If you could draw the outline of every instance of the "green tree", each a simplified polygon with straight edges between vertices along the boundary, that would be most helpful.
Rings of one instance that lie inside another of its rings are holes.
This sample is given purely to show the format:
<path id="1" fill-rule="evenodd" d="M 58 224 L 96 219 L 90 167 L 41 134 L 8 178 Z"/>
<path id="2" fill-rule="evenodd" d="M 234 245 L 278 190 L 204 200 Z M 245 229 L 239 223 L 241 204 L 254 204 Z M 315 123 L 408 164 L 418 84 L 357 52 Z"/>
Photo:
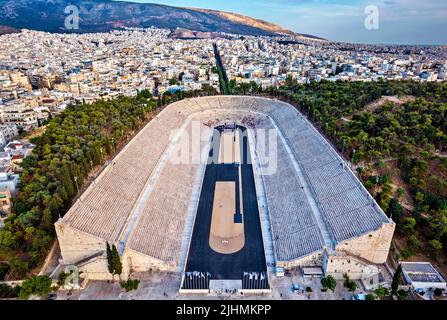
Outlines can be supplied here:
<path id="1" fill-rule="evenodd" d="M 350 292 L 354 292 L 357 288 L 357 285 L 355 281 L 351 280 L 347 274 L 345 273 L 343 277 L 344 277 L 344 287 L 348 289 Z"/>
<path id="2" fill-rule="evenodd" d="M 24 276 L 29 268 L 29 262 L 22 260 L 21 257 L 17 256 L 18 255 L 13 255 L 13 256 L 9 258 L 10 266 L 10 268 L 12 275 L 17 277 L 18 278 Z"/>
<path id="3" fill-rule="evenodd" d="M 443 247 L 441 242 L 439 240 L 435 239 L 428 241 L 428 244 L 431 252 L 431 256 L 435 259 L 437 258 Z"/>
<path id="4" fill-rule="evenodd" d="M 401 289 L 396 292 L 396 296 L 397 296 L 399 300 L 409 300 L 409 297 L 408 292 L 402 289 Z"/>
<path id="5" fill-rule="evenodd" d="M 409 247 L 412 251 L 419 251 L 419 250 L 421 246 L 420 242 L 416 234 L 412 234 L 409 238 L 407 242 L 407 243 Z"/>
<path id="6" fill-rule="evenodd" d="M 144 90 L 139 91 L 137 95 L 137 99 L 151 99 L 152 97 L 152 95 L 149 90 L 146 89 Z"/>
<path id="7" fill-rule="evenodd" d="M 52 281 L 50 277 L 46 276 L 33 276 L 32 278 L 25 280 L 22 284 L 20 291 L 18 295 L 20 299 L 28 299 L 31 295 L 35 295 L 44 296 L 51 292 L 51 287 Z"/>
<path id="8" fill-rule="evenodd" d="M 403 223 L 400 228 L 401 228 L 401 231 L 406 234 L 410 234 L 414 232 L 414 229 L 417 223 L 414 217 L 408 217 L 406 218 L 405 218 Z"/>
<path id="9" fill-rule="evenodd" d="M 334 277 L 330 275 L 323 277 L 321 280 L 322 287 L 326 290 L 330 290 L 334 292 L 336 287 L 336 281 Z"/>
<path id="10" fill-rule="evenodd" d="M 133 290 L 137 290 L 139 286 L 140 282 L 138 279 L 133 279 L 135 280 L 129 279 L 126 281 L 124 281 L 120 282 L 121 287 L 125 289 L 127 293 L 128 292 Z"/>
<path id="11" fill-rule="evenodd" d="M 108 265 L 108 269 L 112 276 L 117 275 L 121 275 L 122 271 L 122 265 L 121 261 L 120 256 L 115 245 L 110 246 L 108 242 L 106 242 L 106 252 Z"/>
<path id="12" fill-rule="evenodd" d="M 402 266 L 403 265 L 399 264 L 398 268 L 397 268 L 393 277 L 392 282 L 391 289 L 393 293 L 396 293 L 400 284 L 402 280 Z"/>
<path id="13" fill-rule="evenodd" d="M 6 284 L 0 284 L 0 299 L 5 299 L 16 298 L 17 296 L 17 290 L 16 290 L 12 287 Z"/>
<path id="14" fill-rule="evenodd" d="M 66 280 L 70 275 L 73 272 L 67 273 L 63 271 L 61 271 L 58 276 L 57 284 L 59 287 L 63 287 L 65 284 Z"/>
<path id="15" fill-rule="evenodd" d="M 443 210 L 441 210 L 437 212 L 435 212 L 429 220 L 429 226 L 432 236 L 433 237 L 438 240 L 444 236 L 447 232 L 447 209 Z"/>
<path id="16" fill-rule="evenodd" d="M 119 275 L 121 275 L 122 271 L 122 265 L 121 260 L 119 254 L 115 245 L 113 245 L 111 249 L 112 249 L 112 261 L 114 272 L 114 274 Z"/>
<path id="17" fill-rule="evenodd" d="M 400 199 L 402 198 L 405 193 L 405 189 L 404 189 L 400 187 L 397 189 L 397 198 Z"/>
<path id="18" fill-rule="evenodd" d="M 106 244 L 106 253 L 108 265 L 108 269 L 109 271 L 113 276 L 114 272 L 113 257 L 112 250 L 109 243 L 107 241 Z"/>
<path id="19" fill-rule="evenodd" d="M 392 198 L 389 202 L 389 204 L 386 212 L 388 216 L 392 218 L 394 221 L 399 222 L 401 218 L 402 212 L 403 214 L 403 209 L 399 202 L 396 198 Z"/>
<path id="20" fill-rule="evenodd" d="M 375 295 L 377 295 L 381 300 L 384 296 L 385 297 L 390 295 L 390 293 L 388 289 L 381 286 L 378 287 L 378 288 L 374 290 Z"/>

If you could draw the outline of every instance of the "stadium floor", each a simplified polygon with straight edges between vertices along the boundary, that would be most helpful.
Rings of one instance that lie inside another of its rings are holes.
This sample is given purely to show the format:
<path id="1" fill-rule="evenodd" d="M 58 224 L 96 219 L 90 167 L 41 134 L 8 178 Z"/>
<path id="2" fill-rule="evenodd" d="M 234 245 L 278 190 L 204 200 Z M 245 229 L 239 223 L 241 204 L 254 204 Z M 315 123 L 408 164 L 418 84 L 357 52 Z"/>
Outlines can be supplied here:
<path id="1" fill-rule="evenodd" d="M 210 163 L 207 165 L 198 207 L 186 268 L 186 272 L 200 271 L 211 273 L 211 279 L 242 279 L 243 272 L 266 272 L 266 264 L 256 194 L 252 165 L 245 160 L 249 159 L 248 142 L 246 136 L 243 140 L 243 150 L 242 155 L 244 159 L 241 170 L 243 189 L 243 193 L 245 244 L 241 250 L 232 254 L 220 254 L 210 248 L 209 241 L 215 184 L 216 181 L 235 181 L 237 191 L 239 187 L 238 170 L 234 165 Z M 215 134 L 213 138 L 213 146 L 219 145 L 220 134 Z M 239 213 L 239 192 L 236 192 L 236 209 Z M 238 127 L 245 137 L 246 128 Z M 212 152 L 220 149 L 214 148 L 210 153 L 210 157 L 216 156 Z"/>

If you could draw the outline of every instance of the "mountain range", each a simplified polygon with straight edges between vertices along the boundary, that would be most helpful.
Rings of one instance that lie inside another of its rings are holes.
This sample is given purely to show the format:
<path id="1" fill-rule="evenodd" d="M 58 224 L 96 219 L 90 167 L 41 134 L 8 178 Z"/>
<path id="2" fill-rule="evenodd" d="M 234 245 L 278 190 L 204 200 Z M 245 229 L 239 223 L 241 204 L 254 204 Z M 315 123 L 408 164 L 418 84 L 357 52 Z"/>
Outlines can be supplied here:
<path id="1" fill-rule="evenodd" d="M 310 35 L 299 34 L 268 22 L 233 13 L 213 10 L 177 7 L 148 3 L 139 3 L 105 0 L 0 0 L 0 33 L 5 33 L 21 29 L 27 29 L 51 32 L 74 32 L 78 33 L 105 32 L 118 28 L 131 27 L 139 27 L 144 28 L 153 26 L 158 28 L 175 29 L 185 29 L 205 33 L 223 32 L 246 35 L 267 35 L 288 34 L 303 38 L 321 39 Z M 79 29 L 67 30 L 65 26 L 65 20 L 70 13 L 64 13 L 68 5 L 75 5 L 79 10 Z"/>

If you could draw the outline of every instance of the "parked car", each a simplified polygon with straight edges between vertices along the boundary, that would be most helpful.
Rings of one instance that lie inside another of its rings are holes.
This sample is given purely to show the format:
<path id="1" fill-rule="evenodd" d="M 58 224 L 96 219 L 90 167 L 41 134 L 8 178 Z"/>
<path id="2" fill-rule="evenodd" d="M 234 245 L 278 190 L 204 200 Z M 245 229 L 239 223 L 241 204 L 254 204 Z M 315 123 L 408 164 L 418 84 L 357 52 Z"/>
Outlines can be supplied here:
<path id="1" fill-rule="evenodd" d="M 56 300 L 57 298 L 57 294 L 53 293 L 51 293 L 47 296 L 47 300 Z"/>

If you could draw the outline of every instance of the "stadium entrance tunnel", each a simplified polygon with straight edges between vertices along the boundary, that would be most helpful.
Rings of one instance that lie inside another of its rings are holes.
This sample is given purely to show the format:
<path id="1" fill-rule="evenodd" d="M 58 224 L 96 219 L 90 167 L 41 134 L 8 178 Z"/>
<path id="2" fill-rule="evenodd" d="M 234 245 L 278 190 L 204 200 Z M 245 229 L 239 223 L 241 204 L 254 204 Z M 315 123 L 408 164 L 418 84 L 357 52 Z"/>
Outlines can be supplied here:
<path id="1" fill-rule="evenodd" d="M 269 288 L 264 250 L 254 177 L 250 156 L 249 144 L 246 127 L 231 125 L 216 126 L 212 139 L 207 166 L 202 184 L 201 192 L 189 251 L 182 286 L 183 290 L 215 290 L 264 289 Z M 228 281 L 227 285 L 222 281 Z"/>

